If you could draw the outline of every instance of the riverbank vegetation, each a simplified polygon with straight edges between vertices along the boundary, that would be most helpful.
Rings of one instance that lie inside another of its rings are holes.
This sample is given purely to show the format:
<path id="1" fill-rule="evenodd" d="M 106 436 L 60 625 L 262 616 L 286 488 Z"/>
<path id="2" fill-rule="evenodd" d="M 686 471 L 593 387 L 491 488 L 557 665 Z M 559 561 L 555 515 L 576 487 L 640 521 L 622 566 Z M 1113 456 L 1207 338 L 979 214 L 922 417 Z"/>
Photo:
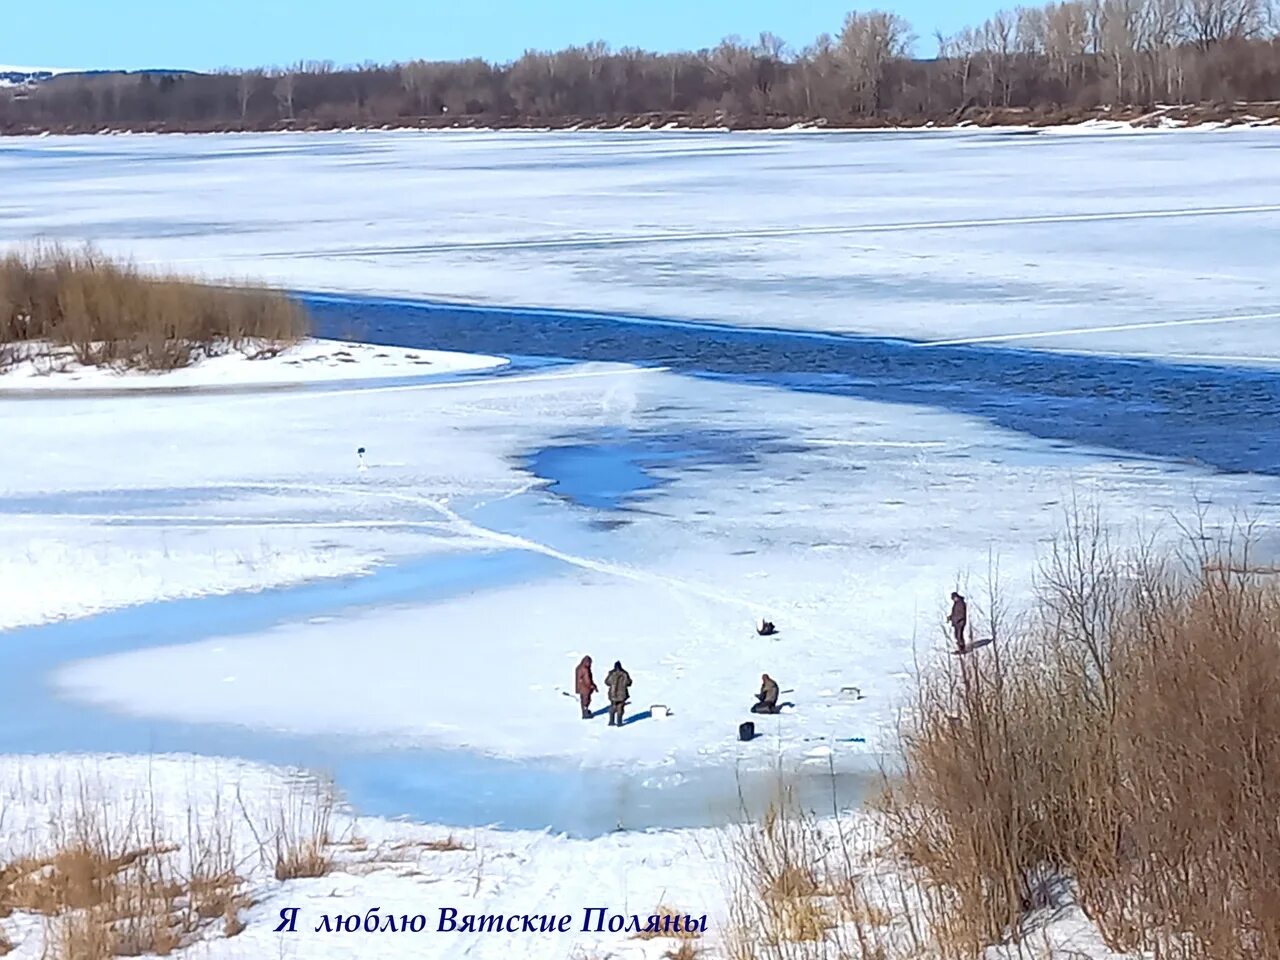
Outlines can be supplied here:
<path id="1" fill-rule="evenodd" d="M 732 851 L 735 960 L 810 960 L 837 956 L 969 958 L 998 943 L 1039 956 L 1060 956 L 1042 942 L 1045 918 L 1079 907 L 1110 950 L 1180 960 L 1245 960 L 1280 955 L 1280 628 L 1280 570 L 1252 564 L 1247 536 L 1214 546 L 1197 531 L 1181 552 L 1117 548 L 1099 516 L 1083 511 L 1046 553 L 1034 610 L 1018 623 L 1003 623 L 998 593 L 985 606 L 995 643 L 924 669 L 903 729 L 903 766 L 881 800 L 882 857 L 869 863 L 838 820 L 825 826 L 781 807 L 741 831 Z M 1081 946 L 1071 956 L 1094 955 Z"/>
<path id="2" fill-rule="evenodd" d="M 861 126 L 979 123 L 1059 123 L 1107 115 L 1156 125 L 1280 116 L 1280 21 L 1275 0 L 1066 0 L 998 12 L 982 24 L 950 35 L 917 38 L 911 24 L 896 14 L 879 11 L 851 13 L 835 32 L 795 46 L 768 32 L 751 41 L 730 37 L 711 49 L 662 54 L 595 43 L 552 52 L 530 51 L 511 63 L 418 61 L 346 68 L 315 62 L 277 68 L 205 74 L 178 72 L 68 74 L 0 93 L 0 131 L 205 130 L 329 129 L 356 126 L 499 126 L 648 125 L 775 127 L 798 123 Z"/>
<path id="3" fill-rule="evenodd" d="M 325 876 L 332 868 L 332 853 L 340 841 L 328 831 L 336 800 L 328 781 L 294 785 L 267 809 L 249 811 L 243 802 L 223 796 L 194 800 L 181 822 L 165 815 L 154 787 L 127 806 L 104 804 L 99 783 L 83 777 L 76 782 L 24 782 L 6 784 L 11 821 L 0 852 L 0 919 L 15 915 L 42 920 L 43 957 L 53 960 L 109 960 L 121 956 L 172 955 L 196 944 L 239 935 L 246 927 L 244 915 L 255 903 L 253 875 L 272 870 L 272 857 L 293 863 L 314 858 L 314 851 L 323 851 L 324 865 L 279 879 Z M 56 814 L 46 823 L 19 823 L 27 807 L 47 808 Z"/>
<path id="4" fill-rule="evenodd" d="M 18 363 L 34 363 L 52 372 L 67 365 L 105 366 L 120 370 L 164 371 L 184 367 L 206 357 L 237 350 L 251 356 L 272 355 L 306 337 L 310 323 L 304 308 L 281 292 L 243 285 L 212 285 L 179 276 L 145 274 L 130 263 L 106 258 L 91 249 L 73 251 L 54 246 L 12 252 L 0 259 L 0 372 Z"/>

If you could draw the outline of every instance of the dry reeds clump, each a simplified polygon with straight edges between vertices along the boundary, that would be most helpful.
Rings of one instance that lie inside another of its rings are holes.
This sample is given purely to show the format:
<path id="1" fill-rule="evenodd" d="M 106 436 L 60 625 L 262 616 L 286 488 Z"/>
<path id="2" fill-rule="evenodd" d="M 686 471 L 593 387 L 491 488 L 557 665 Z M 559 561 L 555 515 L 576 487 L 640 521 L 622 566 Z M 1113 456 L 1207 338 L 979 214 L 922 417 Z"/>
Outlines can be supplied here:
<path id="1" fill-rule="evenodd" d="M 1247 538 L 1211 547 L 1197 534 L 1184 554 L 1117 549 L 1097 514 L 1078 512 L 1041 566 L 1036 615 L 1012 636 L 1000 637 L 990 649 L 949 661 L 921 677 L 917 702 L 904 732 L 905 770 L 885 802 L 891 831 L 900 848 L 933 882 L 928 918 L 948 957 L 974 956 L 985 945 L 1018 935 L 1026 911 L 1052 903 L 1066 883 L 1114 949 L 1147 951 L 1166 960 L 1246 960 L 1280 955 L 1280 669 L 1280 577 L 1257 572 L 1250 562 Z"/>
<path id="2" fill-rule="evenodd" d="M 305 309 L 282 293 L 243 285 L 214 286 L 175 276 L 153 276 L 140 273 L 132 264 L 105 258 L 91 249 L 72 251 L 56 246 L 41 246 L 0 257 L 0 372 L 27 358 L 52 370 L 68 362 L 126 370 L 163 371 L 183 367 L 204 357 L 237 350 L 251 356 L 272 355 L 308 335 L 310 323 Z"/>
<path id="3" fill-rule="evenodd" d="M 683 940 L 679 945 L 664 952 L 663 955 L 664 960 L 697 960 L 702 954 L 702 949 L 690 940 Z"/>
<path id="4" fill-rule="evenodd" d="M 196 941 L 217 920 L 221 920 L 224 936 L 232 936 L 244 929 L 238 913 L 249 904 L 240 878 L 231 865 L 229 834 L 221 823 L 189 837 L 187 849 L 162 837 L 160 829 L 135 809 L 126 819 L 110 824 L 82 790 L 67 820 L 59 825 L 44 852 L 21 855 L 0 867 L 0 914 L 22 911 L 46 917 L 46 955 L 53 960 L 107 960 L 117 956 L 168 955 Z"/>
<path id="5" fill-rule="evenodd" d="M 881 960 L 911 948 L 909 932 L 888 929 L 894 921 L 885 905 L 892 904 L 896 913 L 906 915 L 906 887 L 888 891 L 868 876 L 864 861 L 870 845 L 856 842 L 836 820 L 824 821 L 798 809 L 785 790 L 763 815 L 732 830 L 725 854 L 728 870 L 728 924 L 725 940 L 730 960 Z"/>
<path id="6" fill-rule="evenodd" d="M 326 778 L 304 778 L 291 783 L 277 805 L 265 815 L 265 834 L 255 824 L 255 818 L 242 808 L 245 818 L 257 841 L 263 866 L 271 870 L 278 881 L 327 876 L 333 869 L 337 839 L 333 835 L 333 822 L 338 801 L 333 782 Z"/>
<path id="7" fill-rule="evenodd" d="M 443 839 L 426 841 L 421 843 L 422 849 L 437 852 L 447 852 L 468 851 L 473 849 L 458 839 L 451 833 Z"/>
<path id="8" fill-rule="evenodd" d="M 671 938 L 685 940 L 692 940 L 699 939 L 702 935 L 700 929 L 689 929 L 684 925 L 684 921 L 688 914 L 665 905 L 660 905 L 652 911 L 651 916 L 662 918 L 663 922 L 669 925 L 663 931 L 652 931 L 646 930 L 634 935 L 633 939 L 648 940 L 662 938 Z"/>

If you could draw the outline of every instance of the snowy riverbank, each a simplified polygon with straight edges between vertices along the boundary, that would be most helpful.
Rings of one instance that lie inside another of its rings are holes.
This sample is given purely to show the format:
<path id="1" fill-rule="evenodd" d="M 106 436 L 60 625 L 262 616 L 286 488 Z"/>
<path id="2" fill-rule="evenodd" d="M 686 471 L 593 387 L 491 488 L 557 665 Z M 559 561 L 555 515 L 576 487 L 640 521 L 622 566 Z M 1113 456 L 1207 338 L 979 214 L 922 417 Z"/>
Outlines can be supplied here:
<path id="1" fill-rule="evenodd" d="M 159 372 L 121 371 L 102 366 L 84 366 L 78 362 L 70 348 L 55 348 L 45 344 L 16 344 L 17 356 L 9 369 L 0 370 L 0 391 L 103 391 L 254 388 L 312 385 L 325 383 L 463 373 L 492 369 L 508 363 L 505 359 L 444 351 L 409 349 L 363 343 L 311 338 L 275 354 L 251 343 L 174 370 Z"/>
<path id="2" fill-rule="evenodd" d="M 517 942 L 522 957 L 556 960 L 579 955 L 658 960 L 675 940 L 636 940 L 630 932 L 582 930 L 585 909 L 599 907 L 611 914 L 650 916 L 661 905 L 708 921 L 707 944 L 713 943 L 726 912 L 716 865 L 720 848 L 712 831 L 626 833 L 583 842 L 545 834 L 473 829 L 461 831 L 354 816 L 333 800 L 324 785 L 297 772 L 209 758 L 96 756 L 4 757 L 0 757 L 0 796 L 5 814 L 0 863 L 38 863 L 90 836 L 101 840 L 108 850 L 123 854 L 156 841 L 169 850 L 156 868 L 178 878 L 190 873 L 192 859 L 215 857 L 240 878 L 242 931 L 228 937 L 222 917 L 215 917 L 175 956 L 216 960 L 261 960 L 267 956 L 367 958 L 407 955 L 424 958 L 472 957 L 505 960 Z M 442 909 L 468 915 L 572 914 L 573 926 L 565 932 L 522 936 L 438 931 Z M 13 943 L 15 960 L 43 958 L 59 931 L 36 910 L 19 908 L 0 919 L 0 931 Z M 324 851 L 334 862 L 321 876 L 281 880 L 277 876 L 277 843 L 301 844 L 322 834 L 332 843 Z M 373 916 L 372 930 L 325 932 L 324 917 Z M 422 933 L 399 929 L 401 916 L 428 918 Z M 295 930 L 279 931 L 281 912 L 297 908 Z"/>
<path id="3" fill-rule="evenodd" d="M 717 960 L 734 957 L 733 889 L 746 879 L 737 851 L 750 831 L 708 830 L 628 832 L 582 841 L 535 831 L 457 830 L 353 815 L 325 783 L 304 772 L 221 759 L 183 756 L 0 756 L 0 792 L 4 813 L 0 860 L 6 867 L 0 937 L 14 960 L 65 957 L 85 912 L 96 923 L 124 906 L 139 940 L 147 928 L 142 916 L 185 920 L 170 955 L 187 960 L 257 960 L 276 956 L 360 960 L 397 956 L 506 960 L 514 950 L 531 960 L 601 957 L 642 960 L 689 956 Z M 857 813 L 820 827 L 843 868 L 855 872 L 857 914 L 826 905 L 823 935 L 834 941 L 865 937 L 897 956 L 934 956 L 928 926 L 910 907 L 920 898 L 912 875 L 887 854 L 875 814 Z M 1065 956 L 1118 960 L 1063 888 L 1027 919 L 1024 945 L 991 947 L 983 960 Z M 700 929 L 689 938 L 636 935 L 638 930 L 671 913 L 695 921 Z M 93 896 L 68 907 L 63 887 L 99 869 L 112 879 Z M 163 882 L 174 893 L 146 908 L 128 898 L 128 885 Z"/>

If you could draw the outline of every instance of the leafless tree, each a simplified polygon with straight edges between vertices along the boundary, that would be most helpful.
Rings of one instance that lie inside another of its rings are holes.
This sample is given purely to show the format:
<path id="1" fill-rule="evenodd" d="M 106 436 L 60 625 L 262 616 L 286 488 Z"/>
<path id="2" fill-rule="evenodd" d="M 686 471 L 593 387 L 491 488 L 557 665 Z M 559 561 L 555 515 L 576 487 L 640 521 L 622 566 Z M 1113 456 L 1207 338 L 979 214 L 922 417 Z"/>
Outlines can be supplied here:
<path id="1" fill-rule="evenodd" d="M 851 12 L 846 19 L 838 42 L 844 68 L 851 82 L 851 91 L 858 108 L 863 113 L 874 114 L 879 112 L 884 104 L 883 86 L 887 67 L 891 61 L 905 57 L 915 40 L 907 21 L 897 14 L 881 11 L 872 11 L 865 13 Z"/>

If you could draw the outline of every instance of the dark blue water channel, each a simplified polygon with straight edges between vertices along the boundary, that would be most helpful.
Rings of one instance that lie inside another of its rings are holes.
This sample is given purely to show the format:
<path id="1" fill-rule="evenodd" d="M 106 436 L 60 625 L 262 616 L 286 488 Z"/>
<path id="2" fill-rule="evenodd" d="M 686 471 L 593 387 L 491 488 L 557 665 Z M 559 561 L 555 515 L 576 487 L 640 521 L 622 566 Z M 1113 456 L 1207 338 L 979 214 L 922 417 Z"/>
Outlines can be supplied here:
<path id="1" fill-rule="evenodd" d="M 981 345 L 924 347 L 910 340 L 757 328 L 568 311 L 470 306 L 404 300 L 307 295 L 323 336 L 350 336 L 353 331 L 369 342 L 511 356 L 521 365 L 561 360 L 622 362 L 668 366 L 681 373 L 887 402 L 920 404 L 980 417 L 997 425 L 1038 437 L 1186 461 L 1225 471 L 1280 474 L 1280 372 L 1261 369 L 1169 363 L 1157 360 L 1063 354 Z"/>

